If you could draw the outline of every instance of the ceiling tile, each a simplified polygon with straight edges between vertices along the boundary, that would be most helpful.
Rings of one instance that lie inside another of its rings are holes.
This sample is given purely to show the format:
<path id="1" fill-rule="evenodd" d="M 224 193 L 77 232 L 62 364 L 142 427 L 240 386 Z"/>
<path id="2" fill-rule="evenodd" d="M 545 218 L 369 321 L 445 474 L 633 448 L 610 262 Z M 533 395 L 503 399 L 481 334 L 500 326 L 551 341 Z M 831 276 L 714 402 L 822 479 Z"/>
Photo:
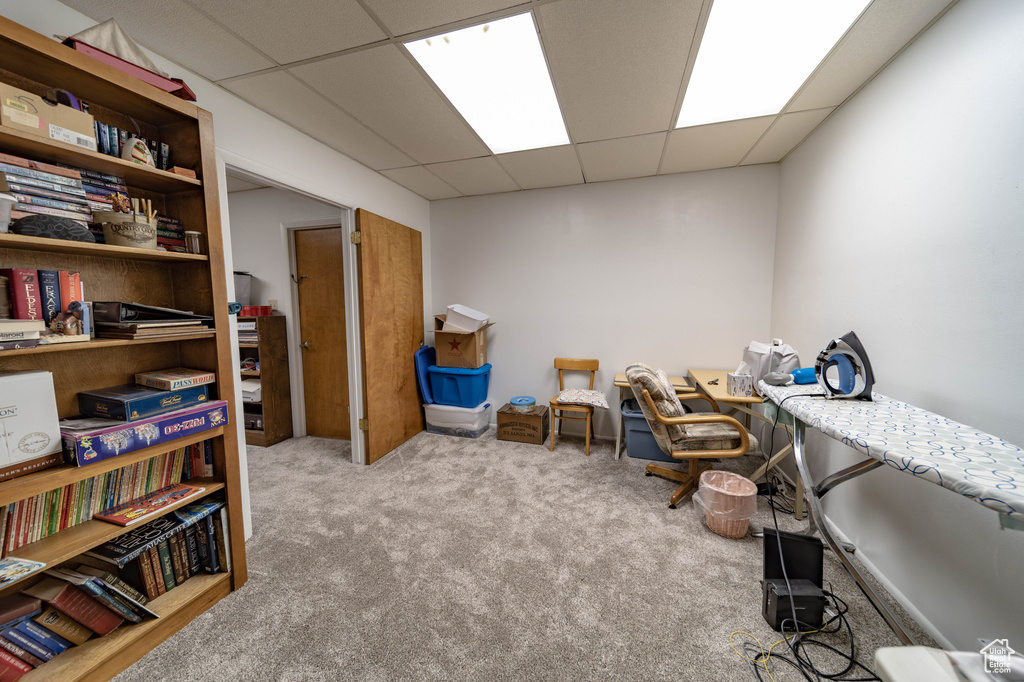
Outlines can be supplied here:
<path id="1" fill-rule="evenodd" d="M 417 0 L 413 2 L 406 0 L 364 0 L 366 5 L 388 28 L 396 36 L 432 28 L 521 4 L 529 4 L 522 0 Z M 525 12 L 529 7 L 524 7 Z"/>
<path id="2" fill-rule="evenodd" d="M 764 136 L 743 160 L 741 165 L 749 165 L 763 163 L 774 163 L 779 161 L 799 144 L 833 111 L 834 107 L 782 115 L 780 116 Z"/>
<path id="3" fill-rule="evenodd" d="M 413 165 L 414 161 L 382 138 L 351 117 L 286 71 L 279 71 L 227 82 L 224 86 L 247 101 L 321 142 L 376 170 Z"/>
<path id="4" fill-rule="evenodd" d="M 424 198 L 428 200 L 436 200 L 457 197 L 461 194 L 422 166 L 415 166 L 407 168 L 401 168 L 381 171 L 382 174 Z"/>
<path id="5" fill-rule="evenodd" d="M 487 155 L 488 151 L 463 121 L 402 53 L 397 46 L 388 45 L 296 67 L 292 71 L 310 85 L 341 106 L 352 115 L 420 163 L 431 163 Z"/>
<path id="6" fill-rule="evenodd" d="M 285 12 L 278 3 L 243 0 L 190 0 L 200 9 L 278 62 L 283 64 L 378 41 L 387 37 L 356 0 L 310 0 L 289 3 Z"/>
<path id="7" fill-rule="evenodd" d="M 431 165 L 427 168 L 465 195 L 476 195 L 515 191 L 519 189 L 515 182 L 496 161 L 493 157 L 484 157 Z"/>
<path id="8" fill-rule="evenodd" d="M 582 184 L 584 179 L 574 147 L 567 145 L 498 155 L 497 159 L 501 165 L 523 189 L 529 189 Z"/>
<path id="9" fill-rule="evenodd" d="M 669 129 L 691 44 L 702 4 L 701 0 L 563 0 L 538 7 L 539 24 L 560 104 L 572 139 L 577 142 L 629 136 Z"/>
<path id="10" fill-rule="evenodd" d="M 587 183 L 656 175 L 666 137 L 666 132 L 640 136 L 593 142 L 577 145 L 585 177 Z"/>
<path id="11" fill-rule="evenodd" d="M 865 82 L 949 4 L 949 0 L 901 0 L 897 2 L 874 2 L 788 107 L 787 112 L 814 109 L 839 105 Z"/>
<path id="12" fill-rule="evenodd" d="M 99 22 L 114 18 L 131 37 L 144 46 L 176 63 L 192 70 L 210 80 L 217 80 L 274 66 L 273 62 L 263 56 L 204 15 L 180 0 L 63 0 L 65 4 Z"/>
<path id="13" fill-rule="evenodd" d="M 659 174 L 667 174 L 736 166 L 772 122 L 775 116 L 768 116 L 674 130 L 670 136 Z"/>

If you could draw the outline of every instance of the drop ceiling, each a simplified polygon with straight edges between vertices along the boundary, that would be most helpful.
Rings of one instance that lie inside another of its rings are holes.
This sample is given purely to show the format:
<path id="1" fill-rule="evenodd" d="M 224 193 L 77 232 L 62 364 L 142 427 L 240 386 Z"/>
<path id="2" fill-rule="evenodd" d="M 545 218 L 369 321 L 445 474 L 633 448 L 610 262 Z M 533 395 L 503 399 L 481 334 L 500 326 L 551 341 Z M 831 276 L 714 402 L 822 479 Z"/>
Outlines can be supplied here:
<path id="1" fill-rule="evenodd" d="M 951 5 L 950 0 L 875 0 L 778 115 L 678 129 L 673 129 L 712 0 L 293 0 L 275 3 L 246 0 L 61 0 L 98 22 L 114 17 L 138 43 L 198 73 L 264 111 L 429 200 L 779 162 Z M 570 140 L 570 145 L 494 155 L 411 57 L 402 43 L 529 11 L 533 13 Z"/>

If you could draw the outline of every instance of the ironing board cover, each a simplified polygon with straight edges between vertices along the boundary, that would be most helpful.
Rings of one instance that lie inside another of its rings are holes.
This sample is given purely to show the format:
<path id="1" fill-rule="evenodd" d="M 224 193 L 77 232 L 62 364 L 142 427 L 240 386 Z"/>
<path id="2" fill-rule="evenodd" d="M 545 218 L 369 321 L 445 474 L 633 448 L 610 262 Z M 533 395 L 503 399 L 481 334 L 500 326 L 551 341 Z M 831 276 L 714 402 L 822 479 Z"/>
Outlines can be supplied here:
<path id="1" fill-rule="evenodd" d="M 872 401 L 838 399 L 826 401 L 819 385 L 772 386 L 762 381 L 759 385 L 761 393 L 802 422 L 851 447 L 892 467 L 954 491 L 1019 522 L 1024 520 L 1024 450 L 993 435 L 877 393 L 872 393 Z M 802 396 L 810 393 L 819 397 L 793 397 L 780 404 L 789 396 Z"/>

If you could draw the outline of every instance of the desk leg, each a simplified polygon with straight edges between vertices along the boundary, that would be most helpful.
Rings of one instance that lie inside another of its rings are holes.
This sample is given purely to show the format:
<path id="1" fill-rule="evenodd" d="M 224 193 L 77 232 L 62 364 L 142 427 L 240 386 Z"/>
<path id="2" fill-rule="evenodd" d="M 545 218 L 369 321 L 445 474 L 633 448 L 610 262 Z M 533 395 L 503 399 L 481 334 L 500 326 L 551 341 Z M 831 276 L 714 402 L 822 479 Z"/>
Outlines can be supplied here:
<path id="1" fill-rule="evenodd" d="M 842 563 L 847 572 L 855 581 L 862 592 L 890 628 L 904 644 L 911 645 L 917 644 L 897 618 L 861 574 L 858 568 L 852 563 L 843 547 L 832 535 L 827 521 L 824 516 L 820 501 L 806 463 L 805 442 L 805 425 L 800 420 L 794 420 L 794 454 L 801 482 L 804 488 L 811 522 Z"/>
<path id="2" fill-rule="evenodd" d="M 620 450 L 624 428 L 624 421 L 621 410 L 621 404 L 625 399 L 623 396 L 624 387 L 619 387 L 619 405 L 613 407 L 618 411 L 618 426 L 616 434 L 615 451 L 615 459 L 618 460 L 621 456 Z"/>

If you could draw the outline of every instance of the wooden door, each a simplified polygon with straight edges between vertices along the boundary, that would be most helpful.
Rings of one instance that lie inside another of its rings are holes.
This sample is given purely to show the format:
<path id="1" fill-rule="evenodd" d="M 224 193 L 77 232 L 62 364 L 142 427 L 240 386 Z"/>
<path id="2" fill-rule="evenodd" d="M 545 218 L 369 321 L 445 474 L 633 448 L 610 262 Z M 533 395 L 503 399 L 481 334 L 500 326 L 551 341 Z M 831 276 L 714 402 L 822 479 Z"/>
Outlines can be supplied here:
<path id="1" fill-rule="evenodd" d="M 345 328 L 344 276 L 342 259 L 343 233 L 340 227 L 295 230 L 296 277 L 298 281 L 300 337 L 307 435 L 350 440 L 351 436 L 349 402 L 349 382 Z"/>
<path id="2" fill-rule="evenodd" d="M 414 365 L 414 353 L 422 344 L 424 335 L 421 234 L 417 231 L 359 208 L 356 212 L 356 226 L 362 240 L 356 251 L 359 270 L 364 409 L 367 421 L 366 462 L 371 464 L 424 429 L 423 418 Z"/>

